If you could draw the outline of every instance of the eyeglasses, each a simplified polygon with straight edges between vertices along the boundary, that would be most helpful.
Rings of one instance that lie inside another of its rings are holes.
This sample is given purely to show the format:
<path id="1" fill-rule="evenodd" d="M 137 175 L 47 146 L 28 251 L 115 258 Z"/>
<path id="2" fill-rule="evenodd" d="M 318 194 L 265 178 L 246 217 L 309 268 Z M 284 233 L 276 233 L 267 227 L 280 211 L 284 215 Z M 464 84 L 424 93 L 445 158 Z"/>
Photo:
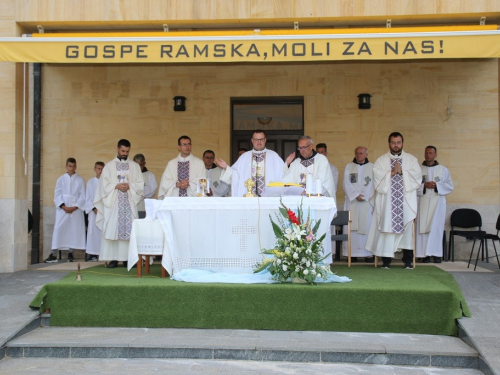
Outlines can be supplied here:
<path id="1" fill-rule="evenodd" d="M 191 143 L 181 143 L 180 146 L 191 146 Z"/>
<path id="2" fill-rule="evenodd" d="M 301 151 L 306 149 L 312 145 L 310 144 L 306 146 L 301 146 L 297 147 L 297 150 Z"/>
<path id="3" fill-rule="evenodd" d="M 257 141 L 258 142 L 263 141 L 267 138 L 262 138 L 256 139 L 252 138 L 253 141 Z"/>

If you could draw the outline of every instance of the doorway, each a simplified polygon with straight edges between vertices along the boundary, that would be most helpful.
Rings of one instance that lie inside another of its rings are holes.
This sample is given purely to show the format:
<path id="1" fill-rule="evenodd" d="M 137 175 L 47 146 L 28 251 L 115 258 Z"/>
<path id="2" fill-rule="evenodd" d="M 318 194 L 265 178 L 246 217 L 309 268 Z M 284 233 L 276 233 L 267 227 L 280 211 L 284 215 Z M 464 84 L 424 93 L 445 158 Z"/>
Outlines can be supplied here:
<path id="1" fill-rule="evenodd" d="M 244 148 L 248 150 L 252 150 L 252 144 L 250 140 L 254 131 L 259 128 L 265 132 L 267 141 L 266 148 L 277 152 L 284 161 L 288 155 L 296 150 L 298 138 L 304 134 L 304 102 L 303 97 L 257 97 L 255 98 L 231 98 L 231 165 L 238 159 L 238 150 Z"/>

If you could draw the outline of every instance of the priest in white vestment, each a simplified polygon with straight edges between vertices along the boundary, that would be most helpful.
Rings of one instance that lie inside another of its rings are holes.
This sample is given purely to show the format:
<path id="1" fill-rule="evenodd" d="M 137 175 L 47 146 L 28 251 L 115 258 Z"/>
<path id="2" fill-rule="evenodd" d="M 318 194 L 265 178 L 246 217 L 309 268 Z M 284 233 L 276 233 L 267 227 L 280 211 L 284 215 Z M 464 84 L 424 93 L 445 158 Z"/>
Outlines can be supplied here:
<path id="1" fill-rule="evenodd" d="M 66 173 L 57 179 L 54 194 L 54 202 L 56 207 L 56 211 L 54 229 L 52 240 L 51 253 L 44 263 L 50 263 L 57 262 L 57 250 L 62 250 L 69 251 L 68 256 L 68 261 L 73 263 L 74 259 L 73 253 L 75 249 L 85 249 L 85 222 L 84 218 L 85 196 L 85 182 L 82 177 L 76 173 L 76 160 L 73 158 L 68 158 L 66 162 Z"/>
<path id="2" fill-rule="evenodd" d="M 167 197 L 193 197 L 197 196 L 198 182 L 200 178 L 207 178 L 206 168 L 202 160 L 192 155 L 191 150 L 192 145 L 191 140 L 188 136 L 181 136 L 178 140 L 178 145 L 179 155 L 174 159 L 169 161 L 161 179 L 158 197 L 160 199 Z"/>
<path id="3" fill-rule="evenodd" d="M 313 140 L 308 136 L 301 136 L 298 141 L 299 158 L 296 158 L 296 152 L 289 155 L 285 161 L 283 182 L 288 182 L 300 184 L 306 187 L 306 181 L 308 173 L 312 175 L 313 185 L 316 186 L 316 180 L 320 179 L 322 187 L 322 195 L 335 198 L 335 188 L 332 174 L 328 160 L 325 156 L 318 153 L 313 149 Z"/>
<path id="4" fill-rule="evenodd" d="M 443 252 L 443 248 L 442 243 L 446 212 L 446 196 L 452 192 L 454 188 L 450 174 L 447 168 L 439 164 L 435 159 L 437 156 L 437 149 L 433 146 L 427 146 L 425 150 L 425 160 L 421 166 L 422 174 L 422 183 L 417 192 L 419 204 L 416 232 L 416 256 L 423 259 L 425 263 L 430 262 L 430 257 L 433 257 L 435 263 L 441 263 Z"/>
<path id="5" fill-rule="evenodd" d="M 253 146 L 253 149 L 242 154 L 232 166 L 228 166 L 224 160 L 217 158 L 215 163 L 224 170 L 221 176 L 221 181 L 225 182 L 231 185 L 231 197 L 242 197 L 247 193 L 247 189 L 244 184 L 250 177 L 255 184 L 252 188 L 252 193 L 259 196 L 263 195 L 269 182 L 282 180 L 284 163 L 280 156 L 275 152 L 265 148 L 266 142 L 266 137 L 264 132 L 260 129 L 253 132 L 251 141 Z"/>
<path id="6" fill-rule="evenodd" d="M 399 249 L 403 250 L 403 261 L 405 269 L 413 269 L 413 223 L 417 213 L 417 190 L 420 186 L 422 178 L 421 170 L 417 158 L 403 151 L 403 137 L 398 131 L 389 135 L 389 145 L 390 151 L 378 158 L 373 168 L 373 179 L 374 195 L 370 198 L 374 211 L 365 249 L 376 255 L 382 257 L 383 263 L 382 268 L 390 268 L 391 259 Z"/>
<path id="7" fill-rule="evenodd" d="M 225 182 L 221 181 L 221 175 L 223 170 L 214 163 L 215 157 L 215 153 L 211 150 L 206 150 L 203 154 L 203 160 L 207 173 L 207 178 L 209 182 L 210 187 L 207 196 L 222 197 L 230 195 L 230 185 Z"/>
<path id="8" fill-rule="evenodd" d="M 157 191 L 158 187 L 156 179 L 153 173 L 149 171 L 146 167 L 146 160 L 144 154 L 136 154 L 133 160 L 140 166 L 143 177 L 144 183 L 144 198 L 139 202 L 138 207 L 139 218 L 144 218 L 146 213 L 144 199 L 152 199 Z"/>
<path id="9" fill-rule="evenodd" d="M 368 201 L 372 195 L 373 177 L 373 163 L 370 163 L 367 157 L 369 152 L 366 147 L 360 146 L 355 149 L 355 156 L 352 162 L 347 165 L 345 169 L 343 181 L 343 188 L 345 196 L 344 210 L 350 211 L 351 223 L 351 255 L 354 261 L 358 257 L 364 257 L 366 262 L 374 262 L 373 254 L 365 250 L 367 236 L 372 218 L 372 207 Z M 348 256 L 347 241 L 343 241 L 342 252 L 343 256 Z M 347 226 L 344 226 L 344 233 L 347 233 Z"/>
<path id="10" fill-rule="evenodd" d="M 330 167 L 332 172 L 334 182 L 335 190 L 336 192 L 338 189 L 338 185 L 339 173 L 335 165 L 330 163 Z M 324 155 L 326 158 L 328 154 L 327 151 L 327 145 L 324 143 L 318 143 L 316 146 L 316 151 L 320 154 Z"/>
<path id="11" fill-rule="evenodd" d="M 85 211 L 88 215 L 87 238 L 86 249 L 87 261 L 97 261 L 99 256 L 102 237 L 102 232 L 96 225 L 97 210 L 94 205 L 94 197 L 97 190 L 99 179 L 102 173 L 104 166 L 103 162 L 99 161 L 95 163 L 94 170 L 96 177 L 91 178 L 87 183 L 86 194 Z"/>
<path id="12" fill-rule="evenodd" d="M 138 219 L 137 205 L 143 197 L 144 182 L 139 165 L 132 160 L 128 159 L 130 148 L 130 142 L 122 138 L 118 143 L 116 158 L 106 164 L 103 170 L 94 199 L 94 205 L 97 209 L 96 225 L 102 230 L 102 239 L 99 260 L 111 261 L 107 267 L 112 268 L 116 267 L 119 261 L 123 261 L 125 267 L 128 257 L 128 251 L 133 219 Z"/>

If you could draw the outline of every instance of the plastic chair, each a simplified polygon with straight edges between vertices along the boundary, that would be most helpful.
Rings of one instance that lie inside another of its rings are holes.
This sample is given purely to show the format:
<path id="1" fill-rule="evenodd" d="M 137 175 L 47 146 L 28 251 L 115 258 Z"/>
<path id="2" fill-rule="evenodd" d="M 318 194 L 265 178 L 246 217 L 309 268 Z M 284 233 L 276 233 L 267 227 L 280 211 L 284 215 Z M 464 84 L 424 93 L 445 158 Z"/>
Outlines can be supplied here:
<path id="1" fill-rule="evenodd" d="M 500 262 L 495 244 L 495 241 L 500 241 L 499 233 L 500 229 L 500 214 L 497 219 L 496 226 L 497 234 L 491 234 L 487 233 L 479 235 L 474 237 L 474 241 L 469 260 L 468 267 L 469 268 L 473 253 L 476 240 L 480 240 L 480 244 L 479 246 L 475 264 L 474 271 L 476 270 L 477 264 L 479 257 L 480 252 L 481 254 L 481 249 L 486 249 L 486 255 L 488 258 L 487 240 L 491 240 L 493 244 L 498 264 L 500 269 Z"/>
<path id="2" fill-rule="evenodd" d="M 482 224 L 482 220 L 481 216 L 478 211 L 472 209 L 464 208 L 453 210 L 451 217 L 451 228 L 450 233 L 448 255 L 449 260 L 451 254 L 451 261 L 454 262 L 454 237 L 459 236 L 471 240 L 476 238 L 479 239 L 479 236 L 486 234 L 486 232 L 481 230 Z M 477 230 L 455 230 L 456 227 L 469 229 L 477 227 Z"/>
<path id="3" fill-rule="evenodd" d="M 348 255 L 348 267 L 352 266 L 351 265 L 351 238 L 350 240 L 351 226 L 350 211 L 337 211 L 337 216 L 332 220 L 331 225 L 334 226 L 339 226 L 341 227 L 340 231 L 336 231 L 334 235 L 330 236 L 332 241 L 341 241 L 339 242 L 347 241 Z M 339 256 L 340 254 L 340 246 L 336 246 L 336 251 Z M 343 226 L 347 226 L 347 233 L 343 234 Z"/>

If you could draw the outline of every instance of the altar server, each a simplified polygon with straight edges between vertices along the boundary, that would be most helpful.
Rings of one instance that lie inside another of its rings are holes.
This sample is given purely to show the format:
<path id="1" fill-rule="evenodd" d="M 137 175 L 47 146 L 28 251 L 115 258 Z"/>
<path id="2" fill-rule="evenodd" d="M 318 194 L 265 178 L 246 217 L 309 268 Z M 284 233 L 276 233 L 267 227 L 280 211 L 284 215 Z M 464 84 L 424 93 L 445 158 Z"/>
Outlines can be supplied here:
<path id="1" fill-rule="evenodd" d="M 210 196 L 219 197 L 228 196 L 230 185 L 222 181 L 220 177 L 223 170 L 214 163 L 215 157 L 215 153 L 211 150 L 206 150 L 203 154 L 203 161 L 205 165 L 207 172 L 207 177 L 210 182 L 210 189 L 207 195 Z"/>
<path id="2" fill-rule="evenodd" d="M 355 149 L 355 156 L 352 162 L 347 165 L 345 169 L 343 181 L 343 188 L 345 196 L 344 210 L 350 211 L 351 219 L 351 255 L 353 260 L 359 257 L 364 257 L 366 262 L 374 262 L 373 254 L 365 250 L 366 240 L 372 217 L 372 208 L 369 203 L 369 199 L 372 194 L 373 170 L 373 163 L 370 163 L 367 157 L 368 151 L 366 147 L 360 146 Z M 342 249 L 344 257 L 348 255 L 347 246 L 347 242 L 344 240 Z M 347 225 L 344 229 L 344 233 L 347 233 Z"/>
<path id="3" fill-rule="evenodd" d="M 371 223 L 366 245 L 366 249 L 375 255 L 382 257 L 383 263 L 382 268 L 390 268 L 391 259 L 396 251 L 403 250 L 404 269 L 413 269 L 413 224 L 417 211 L 417 190 L 421 185 L 422 173 L 418 161 L 415 157 L 403 151 L 403 137 L 401 133 L 395 132 L 389 135 L 389 152 L 378 158 L 373 169 L 373 184 L 375 191 L 370 201 L 374 208 L 373 219 Z"/>
<path id="4" fill-rule="evenodd" d="M 283 182 L 289 182 L 301 184 L 305 187 L 307 175 L 312 173 L 313 184 L 318 178 L 321 182 L 322 188 L 321 194 L 335 198 L 335 189 L 332 172 L 328 160 L 325 156 L 318 153 L 313 149 L 313 140 L 308 136 L 301 136 L 298 141 L 299 158 L 295 152 L 291 153 L 287 158 L 285 162 L 284 171 Z"/>
<path id="5" fill-rule="evenodd" d="M 425 149 L 425 160 L 421 166 L 422 174 L 422 183 L 417 192 L 419 204 L 416 235 L 416 256 L 420 258 L 424 258 L 423 263 L 429 263 L 432 256 L 435 263 L 441 263 L 443 250 L 442 243 L 446 211 L 446 195 L 450 194 L 454 188 L 450 174 L 447 168 L 441 165 L 435 159 L 437 156 L 437 149 L 433 146 L 427 146 Z"/>
<path id="6" fill-rule="evenodd" d="M 75 158 L 68 158 L 66 161 L 66 173 L 57 179 L 54 195 L 54 202 L 56 207 L 56 211 L 54 229 L 52 240 L 51 253 L 44 263 L 50 263 L 57 262 L 57 250 L 63 250 L 68 251 L 68 261 L 73 263 L 74 259 L 73 253 L 75 249 L 85 249 L 85 223 L 84 218 L 85 196 L 85 180 L 75 172 L 77 167 Z"/>
<path id="7" fill-rule="evenodd" d="M 284 163 L 280 156 L 275 152 L 265 148 L 266 142 L 266 136 L 263 130 L 258 129 L 253 132 L 251 141 L 253 146 L 253 149 L 242 154 L 232 166 L 228 166 L 224 160 L 217 158 L 216 162 L 224 171 L 221 176 L 221 180 L 231 185 L 231 192 L 232 197 L 241 197 L 248 192 L 244 182 L 251 178 L 255 184 L 252 188 L 252 193 L 260 196 L 264 193 L 266 186 L 270 181 L 282 181 Z"/>
<path id="8" fill-rule="evenodd" d="M 86 194 L 85 211 L 88 215 L 87 238 L 86 249 L 87 261 L 97 261 L 99 256 L 102 237 L 102 232 L 96 225 L 96 216 L 97 210 L 94 205 L 94 197 L 102 171 L 104 167 L 104 163 L 100 161 L 95 163 L 94 170 L 96 176 L 90 179 L 87 183 Z"/>
<path id="9" fill-rule="evenodd" d="M 138 218 L 137 204 L 143 197 L 144 182 L 139 165 L 128 158 L 131 146 L 129 140 L 121 139 L 117 146 L 117 157 L 106 164 L 103 170 L 94 199 L 94 205 L 97 209 L 96 225 L 102 230 L 102 239 L 99 260 L 111 261 L 107 267 L 112 268 L 116 267 L 119 261 L 123 261 L 125 267 L 128 256 L 128 249 L 133 220 Z"/>
<path id="10" fill-rule="evenodd" d="M 185 135 L 178 138 L 178 144 L 179 155 L 174 159 L 168 162 L 167 166 L 162 176 L 158 196 L 159 200 L 165 197 L 192 197 L 197 195 L 198 179 L 207 177 L 205 165 L 201 159 L 197 158 L 191 154 L 191 149 L 192 145 L 190 137 Z"/>
<path id="11" fill-rule="evenodd" d="M 339 173 L 335 165 L 330 163 L 330 167 L 332 172 L 334 182 L 335 190 L 336 192 L 338 189 L 338 183 Z M 318 143 L 316 146 L 316 151 L 320 154 L 325 155 L 323 156 L 327 157 L 327 145 L 324 143 Z"/>
<path id="12" fill-rule="evenodd" d="M 139 202 L 138 207 L 139 218 L 144 218 L 146 214 L 145 210 L 145 206 L 144 199 L 152 199 L 156 192 L 158 187 L 156 179 L 153 173 L 149 171 L 146 167 L 146 160 L 144 154 L 136 154 L 133 160 L 140 166 L 143 177 L 144 183 L 144 198 Z"/>

